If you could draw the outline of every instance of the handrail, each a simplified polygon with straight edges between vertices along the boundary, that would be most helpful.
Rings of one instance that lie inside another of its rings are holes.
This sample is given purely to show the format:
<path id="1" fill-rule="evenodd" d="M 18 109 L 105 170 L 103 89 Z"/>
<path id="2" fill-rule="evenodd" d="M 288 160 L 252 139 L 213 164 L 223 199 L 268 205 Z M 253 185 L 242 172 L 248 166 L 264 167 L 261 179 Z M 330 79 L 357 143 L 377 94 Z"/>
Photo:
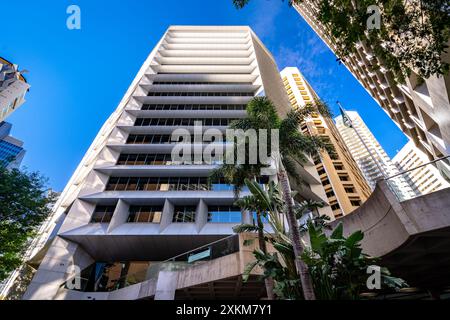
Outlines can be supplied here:
<path id="1" fill-rule="evenodd" d="M 219 243 L 224 242 L 230 239 L 237 238 L 238 236 L 237 234 L 233 234 L 233 235 L 217 240 L 207 244 L 188 251 L 160 262 L 156 262 L 155 264 L 150 264 L 147 269 L 139 271 L 135 273 L 125 275 L 114 280 L 112 280 L 114 286 L 121 283 L 134 276 L 148 275 L 149 270 L 157 266 L 158 272 L 160 271 L 158 268 L 167 264 L 171 263 L 176 262 L 175 260 L 180 257 L 188 255 L 193 252 L 198 251 L 204 248 L 211 247 Z M 81 275 L 74 275 L 67 280 L 62 283 L 61 287 L 65 286 L 69 281 L 73 281 L 77 277 L 82 280 L 87 281 L 90 279 L 86 278 L 82 278 Z M 117 288 L 113 290 L 121 289 L 122 288 Z M 189 264 L 191 266 L 195 264 Z M 145 279 L 148 280 L 150 279 Z"/>
<path id="2" fill-rule="evenodd" d="M 384 180 L 388 180 L 404 174 L 418 169 L 428 165 L 431 164 L 438 162 L 445 159 L 450 158 L 450 156 L 446 156 L 429 162 L 421 165 L 414 168 L 410 169 L 407 170 L 394 175 L 386 178 L 384 178 Z"/>
<path id="3" fill-rule="evenodd" d="M 233 234 L 233 235 L 223 238 L 207 244 L 191 250 L 178 255 L 174 257 L 168 259 L 164 261 L 162 261 L 162 263 L 166 262 L 170 262 L 176 259 L 177 258 L 188 254 L 199 250 L 203 248 L 209 247 L 215 244 L 238 236 L 237 234 Z"/>

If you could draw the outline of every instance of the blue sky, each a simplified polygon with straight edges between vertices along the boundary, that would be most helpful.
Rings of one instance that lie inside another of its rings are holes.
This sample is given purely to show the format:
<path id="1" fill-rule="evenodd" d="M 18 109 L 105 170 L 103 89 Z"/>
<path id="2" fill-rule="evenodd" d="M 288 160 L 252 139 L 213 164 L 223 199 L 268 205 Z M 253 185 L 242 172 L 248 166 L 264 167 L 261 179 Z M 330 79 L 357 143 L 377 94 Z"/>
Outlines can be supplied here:
<path id="1" fill-rule="evenodd" d="M 7 119 L 13 124 L 13 135 L 24 141 L 27 152 L 23 164 L 30 170 L 37 170 L 49 178 L 49 185 L 56 190 L 62 190 L 102 125 L 118 104 L 145 59 L 169 25 L 250 25 L 276 58 L 280 70 L 286 66 L 298 66 L 322 99 L 329 103 L 336 115 L 335 101 L 340 100 L 348 110 L 357 110 L 391 157 L 407 142 L 406 138 L 382 110 L 344 67 L 336 62 L 336 58 L 295 11 L 284 2 L 276 0 L 251 0 L 252 4 L 242 11 L 236 11 L 229 0 L 183 0 L 161 1 L 139 0 L 58 0 L 24 1 L 8 1 L 1 6 L 6 14 L 2 15 L 2 34 L 0 38 L 0 55 L 28 70 L 27 78 L 32 87 L 27 97 L 27 103 Z M 66 26 L 66 8 L 72 4 L 80 5 L 82 13 L 82 30 L 68 30 Z"/>

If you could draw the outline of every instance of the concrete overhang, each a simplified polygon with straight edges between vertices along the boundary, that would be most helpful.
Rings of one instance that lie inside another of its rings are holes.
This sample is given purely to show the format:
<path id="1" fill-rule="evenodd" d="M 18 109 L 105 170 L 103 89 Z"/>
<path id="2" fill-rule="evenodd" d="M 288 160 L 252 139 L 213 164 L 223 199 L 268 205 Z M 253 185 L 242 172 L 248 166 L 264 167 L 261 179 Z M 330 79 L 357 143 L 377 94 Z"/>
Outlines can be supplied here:
<path id="1" fill-rule="evenodd" d="M 382 264 L 390 269 L 394 275 L 404 278 L 410 286 L 429 288 L 450 286 L 450 188 L 445 189 L 405 201 L 399 202 L 385 181 L 381 181 L 377 185 L 375 190 L 369 199 L 359 208 L 352 213 L 335 221 L 330 225 L 335 226 L 339 223 L 343 223 L 345 235 L 361 229 L 366 235 L 362 242 L 364 252 L 375 257 L 381 257 Z"/>
<path id="2" fill-rule="evenodd" d="M 131 176 L 136 177 L 146 177 L 150 176 L 169 177 L 175 176 L 178 177 L 209 177 L 211 171 L 219 166 L 212 165 L 162 165 L 160 166 L 157 165 L 153 166 L 116 166 L 96 167 L 93 169 L 110 176 L 119 177 L 127 177 Z"/>
<path id="3" fill-rule="evenodd" d="M 110 204 L 115 203 L 117 199 L 121 199 L 131 204 L 144 203 L 142 202 L 152 203 L 155 201 L 162 201 L 169 198 L 171 202 L 175 204 L 180 204 L 184 201 L 196 199 L 203 199 L 206 203 L 217 204 L 233 204 L 235 197 L 233 191 L 185 191 L 181 192 L 177 191 L 106 191 L 104 192 L 97 193 L 79 197 L 79 199 L 92 203 L 101 204 Z M 249 191 L 240 192 L 242 197 L 249 195 Z"/>
<path id="4" fill-rule="evenodd" d="M 238 74 L 234 75 L 226 74 L 209 74 L 189 73 L 187 74 L 146 74 L 146 78 L 151 81 L 168 82 L 231 82 L 242 82 L 253 83 L 258 77 L 258 75 L 246 74 Z M 250 53 L 248 50 L 243 53 L 249 55 Z M 179 51 L 176 53 L 180 54 L 184 51 Z M 196 54 L 200 54 L 202 52 L 197 51 Z M 209 53 L 205 51 L 205 55 Z M 239 54 L 238 50 L 235 54 Z"/>
<path id="5" fill-rule="evenodd" d="M 121 125 L 119 126 L 115 126 L 119 129 L 125 132 L 135 134 L 172 134 L 175 130 L 180 129 L 193 133 L 196 128 L 195 126 L 182 126 L 184 127 L 176 126 L 127 126 Z M 201 126 L 203 132 L 210 129 L 219 130 L 224 133 L 228 127 L 226 126 Z"/>
<path id="6" fill-rule="evenodd" d="M 149 92 L 247 92 L 252 93 L 257 91 L 261 86 L 259 85 L 237 84 L 231 84 L 209 85 L 163 85 L 155 84 L 157 85 L 149 84 L 142 84 L 140 86 Z"/>
<path id="7" fill-rule="evenodd" d="M 128 109 L 124 110 L 133 116 L 137 117 L 160 118 L 215 118 L 213 119 L 222 118 L 246 118 L 246 110 L 150 110 Z"/>
<path id="8" fill-rule="evenodd" d="M 158 97 L 154 96 L 135 96 L 135 99 L 140 102 L 146 104 L 247 104 L 254 97 L 250 96 L 176 96 L 166 97 L 162 96 Z"/>
<path id="9" fill-rule="evenodd" d="M 108 144 L 107 147 L 115 151 L 120 152 L 139 152 L 166 153 L 170 153 L 176 145 L 181 146 L 181 144 L 173 143 L 166 144 Z M 205 148 L 208 146 L 219 148 L 225 145 L 224 143 L 210 143 L 208 144 L 186 144 L 186 147 L 191 146 L 193 151 L 196 148 Z"/>

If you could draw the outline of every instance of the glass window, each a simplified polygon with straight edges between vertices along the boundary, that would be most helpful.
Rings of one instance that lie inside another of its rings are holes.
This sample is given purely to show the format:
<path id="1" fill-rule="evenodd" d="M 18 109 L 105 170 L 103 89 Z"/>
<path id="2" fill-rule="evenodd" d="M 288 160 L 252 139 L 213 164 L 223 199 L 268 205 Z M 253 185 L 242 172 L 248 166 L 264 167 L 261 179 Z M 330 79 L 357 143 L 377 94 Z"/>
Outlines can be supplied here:
<path id="1" fill-rule="evenodd" d="M 111 220 L 116 206 L 104 206 L 98 205 L 95 209 L 91 219 L 91 223 L 109 223 Z"/>
<path id="2" fill-rule="evenodd" d="M 173 222 L 176 223 L 191 223 L 195 222 L 196 208 L 195 206 L 176 206 L 174 211 Z"/>
<path id="3" fill-rule="evenodd" d="M 208 206 L 208 222 L 213 223 L 240 223 L 242 220 L 242 216 L 241 211 L 239 207 L 229 206 Z"/>
<path id="4" fill-rule="evenodd" d="M 162 214 L 162 206 L 131 206 L 129 210 L 129 216 L 127 222 L 136 223 L 160 223 Z"/>

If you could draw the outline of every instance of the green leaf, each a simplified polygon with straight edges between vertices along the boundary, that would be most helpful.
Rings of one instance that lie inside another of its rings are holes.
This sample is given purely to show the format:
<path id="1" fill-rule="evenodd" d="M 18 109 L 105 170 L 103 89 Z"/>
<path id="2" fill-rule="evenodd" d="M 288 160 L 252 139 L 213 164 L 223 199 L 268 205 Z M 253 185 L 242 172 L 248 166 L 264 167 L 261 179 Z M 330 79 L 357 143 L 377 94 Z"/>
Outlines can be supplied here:
<path id="1" fill-rule="evenodd" d="M 343 237 L 343 224 L 341 223 L 340 222 L 333 232 L 330 237 L 332 239 L 342 239 Z"/>
<path id="2" fill-rule="evenodd" d="M 240 224 L 242 225 L 238 225 L 234 227 L 233 226 L 233 231 L 236 233 L 255 232 L 259 231 L 258 230 L 258 227 L 252 224 Z"/>
<path id="3" fill-rule="evenodd" d="M 363 240 L 364 236 L 364 233 L 361 231 L 356 231 L 347 238 L 346 242 L 345 242 L 347 247 L 353 247 Z"/>
<path id="4" fill-rule="evenodd" d="M 247 239 L 243 241 L 243 245 L 246 246 L 250 246 L 254 244 L 255 240 L 256 239 Z"/>

